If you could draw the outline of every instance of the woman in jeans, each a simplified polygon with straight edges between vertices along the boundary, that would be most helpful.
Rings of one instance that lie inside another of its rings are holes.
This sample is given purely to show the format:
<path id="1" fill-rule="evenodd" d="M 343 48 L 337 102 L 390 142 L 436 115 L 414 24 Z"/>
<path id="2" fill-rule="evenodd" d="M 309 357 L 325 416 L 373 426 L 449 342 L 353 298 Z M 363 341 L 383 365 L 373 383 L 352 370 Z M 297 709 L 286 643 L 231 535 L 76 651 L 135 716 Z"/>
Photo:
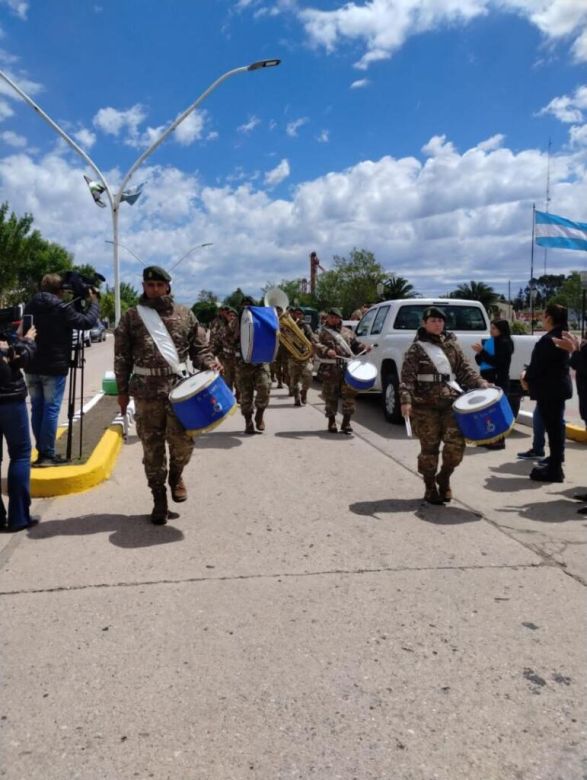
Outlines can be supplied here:
<path id="1" fill-rule="evenodd" d="M 16 532 L 33 526 L 38 522 L 30 518 L 30 480 L 31 442 L 29 428 L 29 421 L 26 404 L 27 389 L 21 369 L 29 364 L 36 348 L 34 341 L 36 332 L 33 326 L 23 339 L 17 336 L 12 344 L 0 340 L 0 460 L 2 439 L 6 440 L 9 459 L 8 476 L 8 513 L 0 495 L 0 530 L 7 532 Z"/>

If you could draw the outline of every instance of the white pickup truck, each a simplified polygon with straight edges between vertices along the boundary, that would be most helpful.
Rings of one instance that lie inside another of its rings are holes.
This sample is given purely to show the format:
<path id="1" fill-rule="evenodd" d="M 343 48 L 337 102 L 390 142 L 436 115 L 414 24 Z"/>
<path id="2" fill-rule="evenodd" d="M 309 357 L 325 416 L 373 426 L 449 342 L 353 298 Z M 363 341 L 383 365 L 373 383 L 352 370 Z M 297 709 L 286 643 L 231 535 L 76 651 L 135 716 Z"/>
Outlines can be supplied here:
<path id="1" fill-rule="evenodd" d="M 454 332 L 467 357 L 475 364 L 475 354 L 470 345 L 489 337 L 490 320 L 482 304 L 476 301 L 455 299 L 430 299 L 417 299 L 391 300 L 379 303 L 369 309 L 358 324 L 355 331 L 357 337 L 362 343 L 374 345 L 367 359 L 377 367 L 378 375 L 375 385 L 369 393 L 381 393 L 384 415 L 389 422 L 402 422 L 400 410 L 398 387 L 404 355 L 414 338 L 416 330 L 422 323 L 423 312 L 430 306 L 441 307 L 447 317 L 446 329 Z M 513 336 L 514 350 L 510 371 L 511 391 L 510 401 L 517 415 L 522 392 L 519 381 L 520 373 L 530 361 L 531 352 L 538 336 Z"/>

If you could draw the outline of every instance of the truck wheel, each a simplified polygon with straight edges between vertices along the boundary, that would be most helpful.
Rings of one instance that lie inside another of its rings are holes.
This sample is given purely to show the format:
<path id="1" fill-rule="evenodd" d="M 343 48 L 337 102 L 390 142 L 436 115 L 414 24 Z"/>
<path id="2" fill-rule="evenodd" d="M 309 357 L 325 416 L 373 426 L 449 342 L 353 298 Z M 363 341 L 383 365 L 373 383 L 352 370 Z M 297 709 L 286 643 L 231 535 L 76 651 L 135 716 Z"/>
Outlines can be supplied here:
<path id="1" fill-rule="evenodd" d="M 399 384 L 397 375 L 394 373 L 388 373 L 383 377 L 382 388 L 382 393 L 383 409 L 385 418 L 388 422 L 398 424 L 402 422 L 399 394 Z"/>

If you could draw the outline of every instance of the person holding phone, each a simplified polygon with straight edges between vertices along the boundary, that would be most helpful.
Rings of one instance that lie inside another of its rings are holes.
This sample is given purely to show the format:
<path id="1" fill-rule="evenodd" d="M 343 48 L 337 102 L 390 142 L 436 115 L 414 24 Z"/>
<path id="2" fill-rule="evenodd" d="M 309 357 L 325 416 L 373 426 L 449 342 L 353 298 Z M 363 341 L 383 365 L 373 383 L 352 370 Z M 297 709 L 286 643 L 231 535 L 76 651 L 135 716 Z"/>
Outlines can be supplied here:
<path id="1" fill-rule="evenodd" d="M 476 354 L 475 359 L 483 378 L 501 388 L 506 395 L 510 388 L 510 379 L 509 375 L 514 346 L 510 331 L 509 323 L 502 319 L 491 320 L 490 329 L 490 339 L 484 339 L 479 343 L 472 344 L 472 348 Z M 505 449 L 505 440 L 503 436 L 499 441 L 483 446 L 487 449 Z"/>
<path id="2" fill-rule="evenodd" d="M 7 481 L 8 485 L 8 510 L 7 512 L 0 494 L 0 530 L 4 532 L 17 532 L 37 524 L 30 516 L 30 474 L 31 444 L 28 413 L 26 403 L 27 389 L 21 369 L 26 368 L 35 354 L 36 347 L 35 342 L 36 330 L 32 325 L 23 338 L 23 323 L 21 323 L 12 342 L 0 341 L 0 463 L 2 459 L 2 440 L 6 439 L 9 461 Z"/>

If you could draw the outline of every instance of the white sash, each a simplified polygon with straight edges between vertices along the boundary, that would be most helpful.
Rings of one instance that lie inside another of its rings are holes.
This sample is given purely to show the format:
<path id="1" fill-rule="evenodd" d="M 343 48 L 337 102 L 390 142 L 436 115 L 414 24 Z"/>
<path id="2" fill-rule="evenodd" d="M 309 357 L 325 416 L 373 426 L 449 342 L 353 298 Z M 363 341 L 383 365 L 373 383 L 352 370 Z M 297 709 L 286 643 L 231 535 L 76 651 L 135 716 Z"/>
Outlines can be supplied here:
<path id="1" fill-rule="evenodd" d="M 353 352 L 348 344 L 341 334 L 334 330 L 323 325 L 324 330 L 326 330 L 335 340 L 338 346 L 349 356 L 353 356 Z"/>
<path id="2" fill-rule="evenodd" d="M 440 346 L 427 341 L 418 341 L 417 343 L 427 355 L 435 367 L 438 373 L 450 376 L 450 379 L 445 381 L 450 387 L 460 393 L 464 392 L 454 378 L 454 374 L 447 356 Z"/>
<path id="3" fill-rule="evenodd" d="M 137 312 L 159 351 L 162 356 L 176 374 L 181 375 L 185 374 L 185 364 L 180 363 L 177 350 L 169 332 L 159 314 L 155 309 L 141 305 L 137 305 Z"/>

